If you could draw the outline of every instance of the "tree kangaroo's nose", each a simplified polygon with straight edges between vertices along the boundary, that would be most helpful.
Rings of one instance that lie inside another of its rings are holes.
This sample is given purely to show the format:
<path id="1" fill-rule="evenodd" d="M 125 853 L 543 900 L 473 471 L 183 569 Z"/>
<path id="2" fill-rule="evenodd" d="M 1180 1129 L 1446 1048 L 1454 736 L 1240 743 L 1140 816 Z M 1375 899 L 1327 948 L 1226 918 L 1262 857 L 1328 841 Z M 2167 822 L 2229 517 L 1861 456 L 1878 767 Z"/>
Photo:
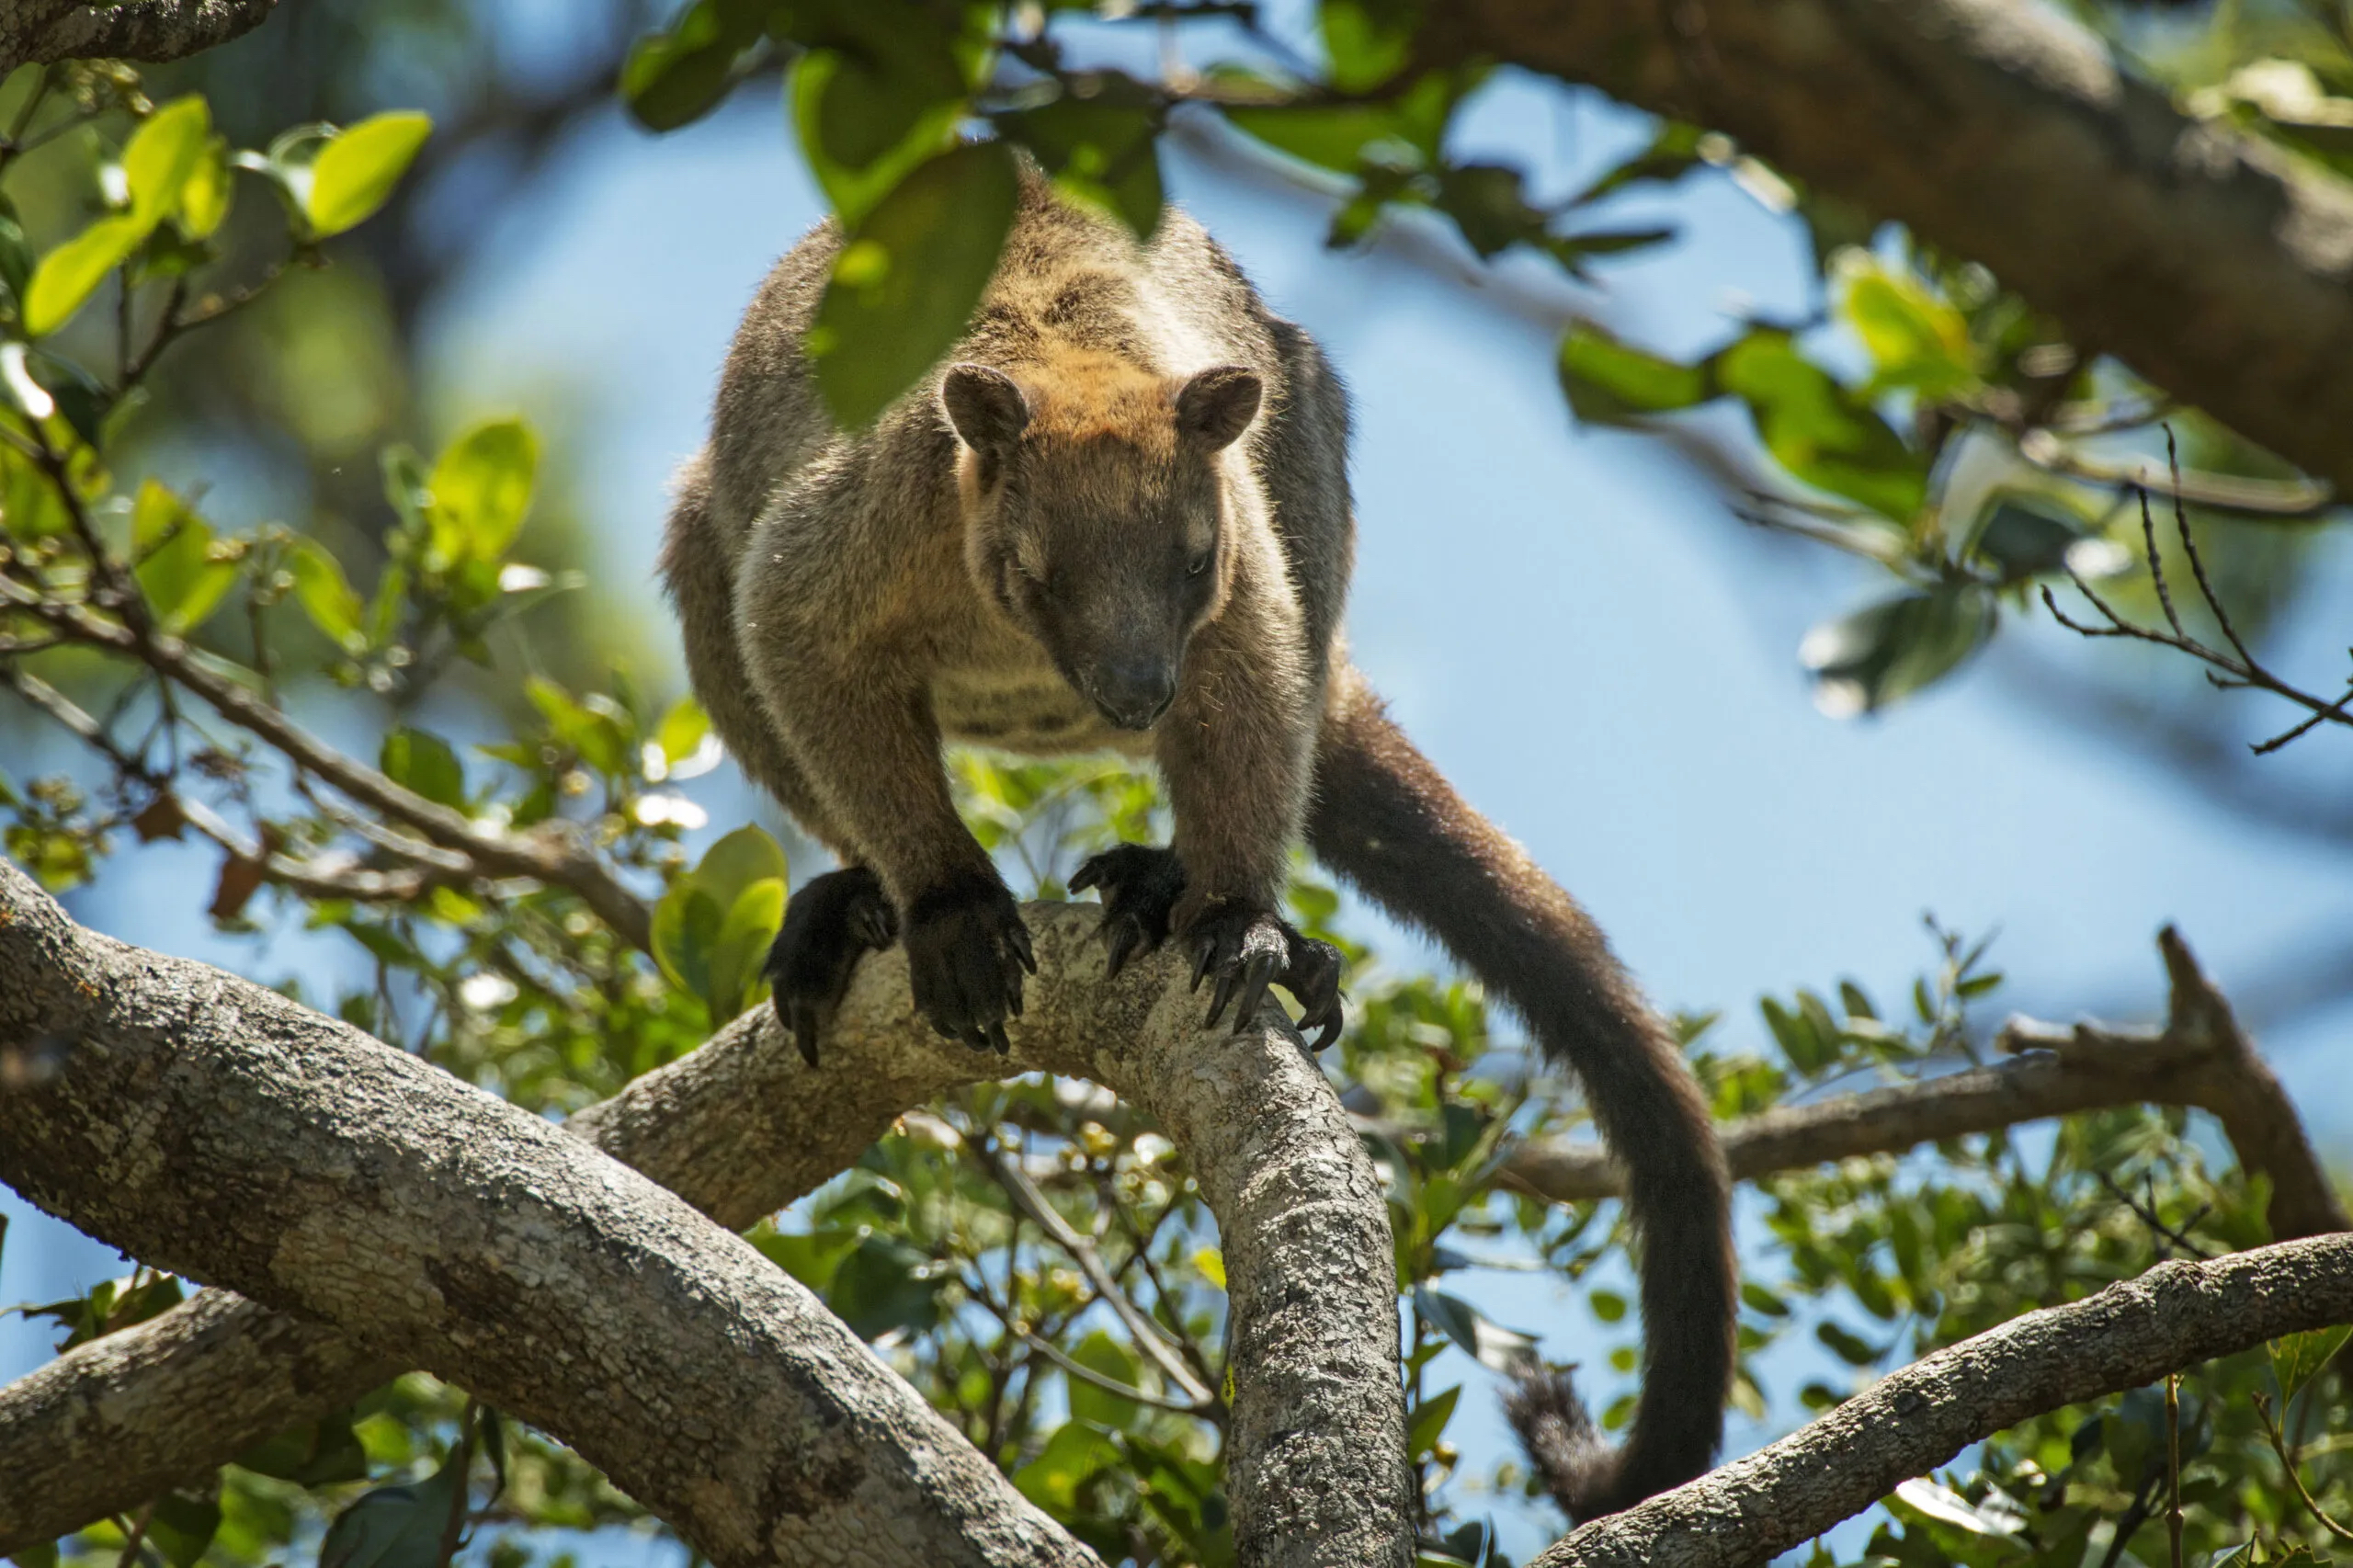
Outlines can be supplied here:
<path id="1" fill-rule="evenodd" d="M 1108 660 L 1095 672 L 1092 695 L 1106 721 L 1121 729 L 1141 730 L 1148 728 L 1168 708 L 1175 692 L 1175 673 L 1167 662 L 1155 656 L 1133 656 Z"/>

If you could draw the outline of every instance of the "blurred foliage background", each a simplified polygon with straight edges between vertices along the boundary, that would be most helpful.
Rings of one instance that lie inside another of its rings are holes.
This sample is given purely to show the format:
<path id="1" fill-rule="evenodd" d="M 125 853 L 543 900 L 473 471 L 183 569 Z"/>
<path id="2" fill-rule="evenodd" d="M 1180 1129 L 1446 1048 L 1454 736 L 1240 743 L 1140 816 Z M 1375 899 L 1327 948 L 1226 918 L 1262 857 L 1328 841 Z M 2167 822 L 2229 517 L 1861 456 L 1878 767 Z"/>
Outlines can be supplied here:
<path id="1" fill-rule="evenodd" d="M 1637 431 L 1775 543 L 1756 593 L 1803 602 L 1799 661 L 1825 715 L 1873 714 L 1950 680 L 1997 641 L 2030 639 L 2031 676 L 2005 699 L 2057 705 L 2118 751 L 2170 769 L 2213 812 L 2267 824 L 2326 859 L 2353 846 L 2336 716 L 2272 754 L 2253 755 L 2342 694 L 2339 512 L 2325 489 L 2065 337 L 1977 267 L 1800 186 L 1715 135 L 1665 122 L 1566 189 L 1459 132 L 1507 78 L 1415 54 L 1415 6 L 1349 0 L 1286 7 L 783 5 L 305 0 L 239 42 L 168 68 L 28 67 L 0 85 L 0 374 L 7 392 L 0 460 L 0 797 L 8 852 L 59 891 L 125 889 L 199 908 L 252 972 L 519 1104 L 560 1115 L 686 1051 L 760 997 L 756 968 L 790 883 L 824 865 L 725 778 L 647 584 L 598 572 L 597 507 L 562 389 L 510 418 L 426 359 L 431 324 L 584 130 L 627 109 L 651 134 L 753 102 L 870 249 L 828 318 L 827 389 L 847 418 L 871 415 L 951 337 L 978 272 L 928 312 L 889 292 L 1003 218 L 915 176 L 961 133 L 1024 145 L 1076 192 L 1149 229 L 1173 160 L 1221 161 L 1286 194 L 1299 223 L 1529 303 L 1575 421 Z M 1222 1280 L 1214 1229 L 1168 1142 L 1088 1085 L 1022 1082 L 972 1091 L 923 1112 L 754 1240 L 875 1344 L 1040 1504 L 1116 1562 L 1230 1562 L 1218 1453 L 1222 1365 Z M 1503 1177 L 1511 1141 L 1579 1129 L 1576 1095 L 1522 1053 L 1514 1025 L 1301 868 L 1293 914 L 1350 955 L 1351 1027 L 1328 1063 L 1388 1175 L 1427 1559 L 1504 1563 L 1556 1528 L 1489 1415 L 1496 1379 L 1537 1344 L 1518 1276 L 1570 1280 L 1587 1307 L 1586 1380 L 1619 1423 L 1636 1342 L 1616 1205 L 1548 1205 Z M 2137 1108 L 1762 1180 L 1744 1204 L 1743 1412 L 1761 1437 L 1924 1351 L 2180 1256 L 2262 1242 L 2262 1200 L 2200 1117 Z M 2078 1565 L 2165 1562 L 2166 1437 L 2178 1437 L 2185 1548 L 2200 1563 L 2326 1554 L 2353 1514 L 2343 1380 L 2306 1344 L 2197 1369 L 2170 1416 L 2162 1389 L 2029 1423 L 1820 1545 L 1817 1560 Z M 496 1564 L 691 1556 L 563 1449 L 419 1375 L 21 1562 L 434 1562 L 453 1507 L 472 1519 L 460 1554 Z M 1686 1014 L 1682 1030 L 1724 1117 L 1975 1061 L 2001 1004 L 2000 949 L 1934 927 L 1900 1004 L 1842 977 L 1839 954 L 1741 1016 Z M 2335 7 L 2225 0 L 2195 7 L 2073 7 L 2187 106 L 2352 174 L 2353 47 Z M 1677 257 L 1676 202 L 1725 184 L 1802 231 L 1813 266 L 1803 311 L 1731 311 L 1704 347 L 1655 343 L 1578 290 Z M 1051 896 L 1086 851 L 1165 830 L 1152 782 L 1089 759 L 1048 767 L 971 755 L 956 765 L 965 812 L 1022 891 Z M 416 801 L 483 833 L 584 845 L 657 910 L 640 943 L 579 887 L 438 862 Z M 166 1310 L 179 1284 L 142 1270 L 49 1293 L 25 1313 L 59 1349 Z M 299 716 L 341 753 L 255 738 L 204 698 L 231 687 Z M 2342 937 L 2321 937 L 2283 984 L 2310 1010 L 2353 986 Z M 2093 648 L 2052 629 L 2052 617 L 2177 632 L 2182 647 Z M 209 886 L 161 882 L 142 867 L 191 840 L 214 846 Z M 1129 1296 L 1160 1328 L 1139 1346 L 1104 1291 Z M 187 638 L 161 668 L 122 639 Z M 620 312 L 660 278 L 614 280 Z"/>

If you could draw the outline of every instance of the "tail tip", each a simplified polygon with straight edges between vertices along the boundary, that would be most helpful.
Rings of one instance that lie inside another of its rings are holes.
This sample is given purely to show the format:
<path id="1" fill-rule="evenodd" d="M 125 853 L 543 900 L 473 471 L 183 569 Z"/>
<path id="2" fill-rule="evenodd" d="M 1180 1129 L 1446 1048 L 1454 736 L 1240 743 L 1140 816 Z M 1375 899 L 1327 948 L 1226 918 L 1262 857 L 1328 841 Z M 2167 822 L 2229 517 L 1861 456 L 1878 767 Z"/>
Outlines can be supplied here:
<path id="1" fill-rule="evenodd" d="M 1574 1526 L 1622 1510 L 1704 1472 L 1712 1458 L 1712 1448 L 1696 1462 L 1637 1463 L 1633 1457 L 1640 1449 L 1654 1461 L 1659 1459 L 1638 1439 L 1627 1447 L 1613 1447 L 1604 1438 L 1574 1385 L 1574 1367 L 1553 1366 L 1531 1360 L 1511 1369 L 1502 1403 L 1504 1415 L 1545 1489 Z"/>

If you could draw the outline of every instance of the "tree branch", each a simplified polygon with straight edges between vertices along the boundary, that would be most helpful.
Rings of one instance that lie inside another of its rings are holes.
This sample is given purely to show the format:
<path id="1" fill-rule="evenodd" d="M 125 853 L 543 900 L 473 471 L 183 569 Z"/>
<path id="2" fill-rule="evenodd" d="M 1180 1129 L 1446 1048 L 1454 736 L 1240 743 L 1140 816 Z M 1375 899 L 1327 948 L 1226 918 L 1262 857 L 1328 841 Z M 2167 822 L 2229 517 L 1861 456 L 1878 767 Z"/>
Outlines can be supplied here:
<path id="1" fill-rule="evenodd" d="M 1661 6 L 1595 6 L 1566 0 L 1470 0 L 1431 10 L 1433 40 L 1442 51 L 1495 58 L 1726 131 L 1777 166 L 1990 267 L 2006 284 L 2063 322 L 2078 346 L 2117 354 L 2147 379 L 2353 494 L 2353 381 L 2341 373 L 2353 350 L 2353 189 L 2259 140 L 2177 111 L 2162 87 L 2125 75 L 2094 36 L 2056 9 L 2019 0 L 1683 0 Z"/>
<path id="2" fill-rule="evenodd" d="M 277 0 L 119 0 L 87 5 L 81 0 L 27 0 L 0 12 L 0 75 L 24 63 L 46 63 L 71 58 L 116 58 L 150 62 L 177 60 L 224 42 L 256 28 L 271 14 Z"/>
<path id="3" fill-rule="evenodd" d="M 151 1263 L 349 1328 L 378 1352 L 425 1367 L 566 1440 L 722 1566 L 810 1562 L 1078 1564 L 1096 1561 L 1032 1506 L 801 1286 L 671 1194 L 531 1116 L 276 994 L 194 963 L 165 960 L 78 929 L 14 867 L 0 866 L 0 1041 L 54 1035 L 70 1042 L 61 1072 L 0 1098 L 0 1175 L 34 1202 Z"/>
<path id="4" fill-rule="evenodd" d="M 2284 1335 L 2353 1321 L 2353 1236 L 2338 1235 L 2284 1243 L 2205 1263 L 2168 1262 L 2074 1304 L 2032 1312 L 1903 1368 L 1790 1437 L 1630 1511 L 1574 1530 L 1537 1559 L 1533 1568 L 1755 1568 L 1873 1504 L 1907 1478 L 1926 1473 L 1972 1444 L 2034 1415 L 2147 1384 L 2174 1371 Z"/>
<path id="5" fill-rule="evenodd" d="M 2285 1239 L 2353 1229 L 2288 1096 L 2173 926 L 2158 937 L 2171 986 L 2168 1021 L 2161 1031 L 2119 1029 L 2086 1023 L 2067 1029 L 2018 1017 L 2006 1026 L 1997 1043 L 2018 1059 L 1998 1065 L 1771 1111 L 1733 1122 L 1722 1131 L 1727 1159 L 1737 1180 L 1863 1154 L 1900 1152 L 1919 1144 L 2090 1109 L 2146 1103 L 2186 1106 L 2208 1111 L 2220 1120 L 2245 1171 L 2269 1176 L 2273 1186 L 2268 1216 L 2275 1238 Z M 1582 1142 L 1546 1140 L 1525 1145 L 1508 1159 L 1506 1174 L 1534 1193 L 1561 1202 L 1584 1200 L 1622 1193 L 1622 1177 L 1599 1148 Z"/>
<path id="6" fill-rule="evenodd" d="M 1198 1031 L 1200 1006 L 1174 954 L 1161 954 L 1135 980 L 1105 985 L 1093 908 L 1029 906 L 1040 968 L 1009 1062 L 940 1041 L 912 1014 L 903 956 L 881 954 L 863 965 L 813 1073 L 761 1008 L 699 1051 L 571 1119 L 566 1130 L 685 1196 L 724 1226 L 748 1225 L 846 1166 L 899 1115 L 960 1083 L 1035 1070 L 1086 1074 L 1139 1105 L 1187 1154 L 1221 1227 L 1231 1291 L 1230 1358 L 1235 1381 L 1227 1482 L 1245 1560 L 1267 1564 L 1409 1562 L 1411 1540 L 1386 1211 L 1381 1189 L 1335 1095 L 1288 1028 L 1220 1039 Z M 369 1349 L 246 1301 L 210 1291 L 159 1318 L 73 1351 L 0 1393 L 0 1472 L 33 1480 L 0 1492 L 0 1552 L 50 1539 L 233 1457 L 253 1441 L 334 1409 L 415 1361 L 469 1382 L 486 1339 L 469 1319 L 467 1346 L 438 1352 L 422 1328 L 398 1335 L 369 1328 Z M 28 910 L 43 911 L 60 943 L 104 952 L 145 978 L 103 993 L 98 1006 L 137 1010 L 143 992 L 216 998 L 170 1027 L 176 1035 L 248 1029 L 256 1017 L 300 1017 L 312 1030 L 358 1037 L 242 983 L 74 931 L 19 875 L 0 870 L 0 971 L 33 978 L 72 966 L 71 956 L 25 957 Z M 52 1134 L 18 1135 L 24 1095 L 0 1100 L 0 1172 L 14 1183 L 38 1164 L 40 1198 L 107 1180 L 92 1154 L 38 1156 Z M 186 1138 L 215 1139 L 203 1118 L 159 1117 L 153 1086 L 119 1125 L 171 1128 L 174 1181 L 187 1181 Z M 165 1232 L 169 1262 L 335 1317 L 310 1301 L 290 1301 L 275 1275 L 222 1274 L 211 1252 L 191 1259 L 182 1229 Z M 551 1418 L 545 1388 L 494 1395 L 608 1466 L 610 1455 Z M 709 1411 L 742 1407 L 733 1390 L 702 1409 L 650 1415 L 646 1431 L 710 1430 Z M 142 1248 L 158 1242 L 145 1203 L 179 1201 L 137 1189 L 121 1219 Z M 290 1117 L 304 1101 L 281 1085 L 241 1081 L 237 1087 Z M 240 1206 L 263 1210 L 270 1175 L 235 1170 Z M 0 1041 L 28 1028 L 14 988 L 0 996 Z M 371 1148 L 398 1131 L 353 1125 L 332 1142 Z M 355 1328 L 372 1323 L 368 1303 L 338 1297 Z M 468 1091 L 419 1068 L 438 1094 L 473 1100 Z M 278 1227 L 315 1236 L 327 1223 L 314 1215 Z M 77 1083 L 85 1049 L 72 1056 L 62 1082 Z M 306 1058 L 304 1081 L 325 1068 Z"/>

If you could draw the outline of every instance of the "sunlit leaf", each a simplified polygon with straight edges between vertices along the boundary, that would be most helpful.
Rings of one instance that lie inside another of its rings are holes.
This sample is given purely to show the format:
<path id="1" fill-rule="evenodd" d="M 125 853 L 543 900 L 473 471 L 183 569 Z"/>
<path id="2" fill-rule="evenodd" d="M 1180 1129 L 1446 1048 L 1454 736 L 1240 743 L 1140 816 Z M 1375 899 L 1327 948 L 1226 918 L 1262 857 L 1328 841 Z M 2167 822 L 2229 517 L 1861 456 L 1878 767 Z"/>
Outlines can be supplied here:
<path id="1" fill-rule="evenodd" d="M 761 978 L 762 966 L 780 926 L 786 901 L 785 882 L 778 876 L 753 881 L 731 903 L 714 938 L 707 967 L 710 989 L 707 999 L 714 1027 L 732 1019 L 743 1010 Z"/>
<path id="2" fill-rule="evenodd" d="M 288 548 L 284 562 L 294 582 L 294 597 L 314 626 L 346 653 L 359 653 L 367 644 L 362 624 L 367 607 L 348 581 L 339 562 L 314 540 L 299 539 Z"/>
<path id="3" fill-rule="evenodd" d="M 191 239 L 204 239 L 217 231 L 232 207 L 234 185 L 230 171 L 228 144 L 222 136 L 210 136 L 181 187 L 177 219 L 182 229 Z"/>
<path id="4" fill-rule="evenodd" d="M 345 232 L 365 221 L 383 205 L 433 130 L 430 118 L 419 110 L 382 112 L 351 126 L 320 148 L 311 162 L 311 180 L 303 206 L 314 237 L 324 238 Z"/>
<path id="5" fill-rule="evenodd" d="M 1362 92 L 1383 85 L 1404 66 L 1410 57 L 1413 34 L 1422 12 L 1421 0 L 1322 0 L 1315 10 L 1329 67 L 1330 84 L 1342 92 Z"/>
<path id="6" fill-rule="evenodd" d="M 1142 1388 L 1144 1374 L 1142 1360 L 1132 1347 L 1098 1328 L 1067 1351 L 1072 1359 L 1121 1385 Z M 1066 1378 L 1069 1412 L 1073 1419 L 1110 1427 L 1133 1427 L 1144 1418 L 1144 1406 L 1074 1376 Z"/>
<path id="7" fill-rule="evenodd" d="M 537 441 L 529 427 L 517 419 L 498 419 L 477 425 L 457 437 L 439 454 L 427 483 L 430 500 L 426 512 L 432 557 L 443 563 L 467 559 L 495 561 L 502 557 L 518 532 L 532 499 L 539 457 Z"/>
<path id="8" fill-rule="evenodd" d="M 1440 1439 L 1461 1397 L 1461 1386 L 1457 1385 L 1424 1400 L 1409 1415 L 1407 1454 L 1415 1463 L 1427 1457 Z"/>
<path id="9" fill-rule="evenodd" d="M 1693 406 L 1716 393 L 1708 365 L 1681 363 L 1628 346 L 1597 327 L 1580 324 L 1563 338 L 1560 353 L 1560 376 L 1573 411 L 1580 419 L 1605 425 L 1622 424 L 1638 415 L 1663 413 Z"/>
<path id="10" fill-rule="evenodd" d="M 465 784 L 461 761 L 445 740 L 426 731 L 404 727 L 388 733 L 380 750 L 380 769 L 395 782 L 436 803 L 460 810 L 465 806 Z"/>
<path id="11" fill-rule="evenodd" d="M 1804 484 L 1849 498 L 1898 521 L 1907 521 L 1918 511 L 1926 493 L 1926 466 L 1875 411 L 1860 405 L 1826 370 L 1805 357 L 1786 331 L 1757 327 L 1715 358 L 1717 384 L 1748 404 L 1759 434 L 1774 459 Z"/>
<path id="12" fill-rule="evenodd" d="M 210 109 L 202 97 L 189 95 L 161 107 L 140 125 L 123 150 L 122 164 L 131 199 L 131 213 L 147 231 L 180 208 L 186 184 L 201 161 L 212 137 Z"/>
<path id="13" fill-rule="evenodd" d="M 64 324 L 113 269 L 127 260 L 140 246 L 153 225 L 127 213 L 101 219 L 40 258 L 24 294 L 23 325 L 33 338 L 47 335 Z"/>
<path id="14" fill-rule="evenodd" d="M 134 574 L 160 627 L 182 634 L 204 623 L 239 575 L 235 559 L 218 544 L 210 527 L 165 486 L 151 479 L 142 485 L 133 506 L 133 543 L 142 555 Z"/>
<path id="15" fill-rule="evenodd" d="M 644 35 L 632 45 L 620 74 L 621 97 L 631 116 L 645 129 L 663 132 L 683 126 L 710 112 L 734 84 L 733 66 L 740 53 L 759 35 L 756 20 L 747 28 L 738 19 L 749 7 L 720 6 L 715 0 L 697 0 L 671 28 Z"/>
<path id="16" fill-rule="evenodd" d="M 2027 1524 L 2025 1517 L 2006 1509 L 1972 1504 L 1961 1494 L 1929 1478 L 1916 1477 L 1902 1482 L 1895 1490 L 1895 1497 L 1927 1517 L 1981 1535 L 2007 1536 L 2018 1534 Z"/>
<path id="17" fill-rule="evenodd" d="M 868 426 L 936 363 L 963 332 L 994 269 L 1015 210 L 1018 179 L 1013 153 L 1004 143 L 992 142 L 956 147 L 920 165 L 879 202 L 849 236 L 839 256 L 807 338 L 820 389 L 837 420 L 849 428 Z"/>

